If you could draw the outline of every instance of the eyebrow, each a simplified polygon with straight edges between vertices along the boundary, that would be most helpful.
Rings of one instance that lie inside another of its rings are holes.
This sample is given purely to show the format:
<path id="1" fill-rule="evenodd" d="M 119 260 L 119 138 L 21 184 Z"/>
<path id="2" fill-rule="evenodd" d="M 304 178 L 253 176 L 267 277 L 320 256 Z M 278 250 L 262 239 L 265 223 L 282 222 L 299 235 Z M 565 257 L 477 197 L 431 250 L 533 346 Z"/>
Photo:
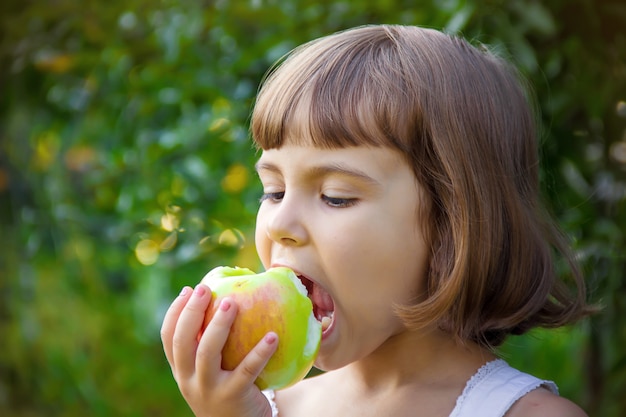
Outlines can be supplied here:
<path id="1" fill-rule="evenodd" d="M 330 163 L 328 164 L 313 167 L 307 170 L 307 176 L 314 177 L 332 175 L 338 175 L 350 177 L 372 185 L 380 186 L 381 183 L 364 172 L 356 168 L 348 167 L 338 163 Z M 258 161 L 255 166 L 257 172 L 264 170 L 280 174 L 282 173 L 278 166 L 274 164 L 266 162 Z"/>

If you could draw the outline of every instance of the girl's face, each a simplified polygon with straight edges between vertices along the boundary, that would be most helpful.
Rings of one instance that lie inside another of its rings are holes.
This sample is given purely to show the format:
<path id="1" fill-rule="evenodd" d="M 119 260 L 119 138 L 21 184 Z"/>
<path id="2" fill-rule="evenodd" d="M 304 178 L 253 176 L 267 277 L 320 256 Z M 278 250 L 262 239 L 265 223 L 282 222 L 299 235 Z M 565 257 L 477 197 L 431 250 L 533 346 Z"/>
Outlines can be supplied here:
<path id="1" fill-rule="evenodd" d="M 307 286 L 315 307 L 315 314 L 322 320 L 324 329 L 322 343 L 316 366 L 324 370 L 336 369 L 371 354 L 389 338 L 403 331 L 404 327 L 393 311 L 394 303 L 413 303 L 422 294 L 428 250 L 421 231 L 419 215 L 422 194 L 411 169 L 399 152 L 389 148 L 355 147 L 328 150 L 309 146 L 286 144 L 280 148 L 264 151 L 256 167 L 264 188 L 264 193 L 258 214 L 256 229 L 256 246 L 264 267 L 285 266 L 292 268 Z"/>

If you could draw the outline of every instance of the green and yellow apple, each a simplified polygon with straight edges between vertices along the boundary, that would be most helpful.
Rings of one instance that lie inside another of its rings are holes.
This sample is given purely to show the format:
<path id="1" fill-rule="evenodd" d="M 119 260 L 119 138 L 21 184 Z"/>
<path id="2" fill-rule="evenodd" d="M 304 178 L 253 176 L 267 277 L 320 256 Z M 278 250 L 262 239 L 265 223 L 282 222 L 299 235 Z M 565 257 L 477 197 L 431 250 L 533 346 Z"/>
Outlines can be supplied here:
<path id="1" fill-rule="evenodd" d="M 228 297 L 238 305 L 238 312 L 222 352 L 222 369 L 233 370 L 262 338 L 271 330 L 278 335 L 278 348 L 254 383 L 261 389 L 280 389 L 291 385 L 305 377 L 312 366 L 320 346 L 321 336 L 321 323 L 314 317 L 312 301 L 307 297 L 307 290 L 292 270 L 284 267 L 269 268 L 266 272 L 257 274 L 246 268 L 217 267 L 209 272 L 200 282 L 210 287 L 213 297 L 206 316 L 203 329 L 207 326 L 223 298 Z"/>

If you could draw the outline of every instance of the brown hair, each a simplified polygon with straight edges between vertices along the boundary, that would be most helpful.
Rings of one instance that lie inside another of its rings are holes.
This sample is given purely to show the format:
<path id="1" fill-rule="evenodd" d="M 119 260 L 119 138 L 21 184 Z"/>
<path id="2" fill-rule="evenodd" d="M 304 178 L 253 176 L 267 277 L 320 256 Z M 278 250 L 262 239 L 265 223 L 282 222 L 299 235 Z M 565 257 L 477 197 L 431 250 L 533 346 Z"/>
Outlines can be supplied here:
<path id="1" fill-rule="evenodd" d="M 410 329 L 436 324 L 461 340 L 472 340 L 487 346 L 499 346 L 509 334 L 521 334 L 536 326 L 557 327 L 574 321 L 588 312 L 582 278 L 561 235 L 540 205 L 536 122 L 531 102 L 522 86 L 521 78 L 512 67 L 483 48 L 474 47 L 462 39 L 433 30 L 407 26 L 383 25 L 360 27 L 315 40 L 297 48 L 271 70 L 258 95 L 251 122 L 253 140 L 263 149 L 279 148 L 286 140 L 328 148 L 365 145 L 390 147 L 401 150 L 430 199 L 423 209 L 424 231 L 431 246 L 426 298 L 411 305 L 397 306 L 397 313 Z M 575 288 L 574 292 L 557 277 L 552 252 L 560 253 L 569 263 Z"/>

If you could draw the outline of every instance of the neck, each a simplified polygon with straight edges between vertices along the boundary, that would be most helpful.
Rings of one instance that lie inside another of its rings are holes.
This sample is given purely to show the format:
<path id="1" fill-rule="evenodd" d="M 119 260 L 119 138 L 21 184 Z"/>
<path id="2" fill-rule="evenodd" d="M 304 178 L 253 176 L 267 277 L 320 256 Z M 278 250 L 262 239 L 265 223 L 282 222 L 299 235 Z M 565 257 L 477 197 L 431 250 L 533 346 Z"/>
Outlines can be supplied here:
<path id="1" fill-rule="evenodd" d="M 439 330 L 434 330 L 426 333 L 405 331 L 390 338 L 376 351 L 364 358 L 344 368 L 347 378 L 352 377 L 361 384 L 363 389 L 370 391 L 393 389 L 409 384 L 413 385 L 417 384 L 431 386 L 437 385 L 446 386 L 463 387 L 468 379 L 475 373 L 478 368 L 495 357 L 491 352 L 474 343 L 458 344 L 450 336 Z"/>

